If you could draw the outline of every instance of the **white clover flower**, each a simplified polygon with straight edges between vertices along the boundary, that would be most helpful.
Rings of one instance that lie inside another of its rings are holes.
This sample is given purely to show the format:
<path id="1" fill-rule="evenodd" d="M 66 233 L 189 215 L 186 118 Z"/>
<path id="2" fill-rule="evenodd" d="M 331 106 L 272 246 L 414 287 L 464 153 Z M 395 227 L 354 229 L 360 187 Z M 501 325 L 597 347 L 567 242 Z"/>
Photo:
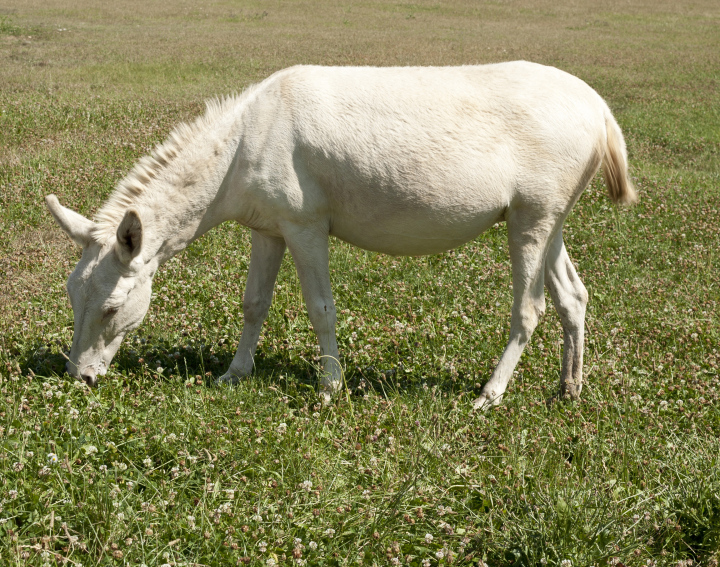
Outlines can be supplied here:
<path id="1" fill-rule="evenodd" d="M 424 539 L 427 544 L 430 544 L 433 540 L 434 539 L 433 535 L 428 533 L 428 534 L 425 535 Z"/>
<path id="2" fill-rule="evenodd" d="M 443 559 L 445 555 L 443 550 L 438 550 L 435 554 L 435 555 L 439 561 Z"/>
<path id="3" fill-rule="evenodd" d="M 148 457 L 143 460 L 143 465 L 148 468 L 152 466 L 152 460 Z"/>
<path id="4" fill-rule="evenodd" d="M 314 551 L 315 550 L 317 549 L 318 545 L 315 541 L 310 541 L 308 545 L 309 548 Z"/>
<path id="5" fill-rule="evenodd" d="M 327 528 L 324 533 L 327 537 L 331 538 L 334 536 L 335 532 L 335 530 L 331 528 Z"/>
<path id="6" fill-rule="evenodd" d="M 560 562 L 560 567 L 572 567 L 572 561 L 568 559 L 565 559 Z"/>
<path id="7" fill-rule="evenodd" d="M 12 501 L 18 497 L 18 491 L 16 490 L 10 490 L 8 493 L 9 496 Z"/>
<path id="8" fill-rule="evenodd" d="M 283 435 L 286 433 L 287 429 L 287 424 L 283 422 L 284 423 L 280 423 L 277 428 L 277 432 L 279 435 Z"/>
<path id="9" fill-rule="evenodd" d="M 263 553 L 265 553 L 267 551 L 267 547 L 268 543 L 265 541 L 260 541 L 258 544 L 259 550 Z"/>
<path id="10" fill-rule="evenodd" d="M 277 562 L 275 558 L 271 557 L 267 559 L 266 563 L 267 567 L 275 567 L 277 566 Z"/>
<path id="11" fill-rule="evenodd" d="M 96 446 L 92 445 L 86 445 L 84 449 L 87 456 L 98 453 L 98 450 Z"/>
<path id="12" fill-rule="evenodd" d="M 313 487 L 312 481 L 308 480 L 306 480 L 299 484 L 299 487 L 304 490 L 308 492 L 312 491 L 312 485 Z"/>

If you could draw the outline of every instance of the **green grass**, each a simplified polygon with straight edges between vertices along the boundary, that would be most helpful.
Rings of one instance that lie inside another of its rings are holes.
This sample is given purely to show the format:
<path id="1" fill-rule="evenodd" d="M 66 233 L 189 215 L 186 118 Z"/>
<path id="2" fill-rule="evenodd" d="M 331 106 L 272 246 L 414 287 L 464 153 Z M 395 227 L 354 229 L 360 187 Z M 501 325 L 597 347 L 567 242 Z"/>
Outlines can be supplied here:
<path id="1" fill-rule="evenodd" d="M 720 543 L 719 279 L 720 269 L 720 115 L 718 8 L 713 2 L 656 4 L 651 8 L 608 2 L 603 4 L 422 2 L 353 4 L 214 2 L 201 5 L 13 1 L 0 11 L 0 292 L 0 565 L 328 565 L 538 565 L 717 566 Z M 591 296 L 586 323 L 585 386 L 581 402 L 544 405 L 559 381 L 562 331 L 550 301 L 501 407 L 480 415 L 469 410 L 507 341 L 511 293 L 505 226 L 499 225 L 457 251 L 425 258 L 391 258 L 332 242 L 331 269 L 348 390 L 334 406 L 322 408 L 316 395 L 318 351 L 291 260 L 285 259 L 252 376 L 233 389 L 209 385 L 228 366 L 242 330 L 242 296 L 249 257 L 249 231 L 231 224 L 217 228 L 163 267 L 156 277 L 153 303 L 143 326 L 124 342 L 107 377 L 92 392 L 62 372 L 72 335 L 72 314 L 63 285 L 79 254 L 52 222 L 41 200 L 47 193 L 91 216 L 122 175 L 178 122 L 200 114 L 204 97 L 237 91 L 277 69 L 300 62 L 335 64 L 462 64 L 518 58 L 554 64 L 582 77 L 608 100 L 625 132 L 640 203 L 631 209 L 614 209 L 598 175 L 566 223 L 566 245 Z"/>

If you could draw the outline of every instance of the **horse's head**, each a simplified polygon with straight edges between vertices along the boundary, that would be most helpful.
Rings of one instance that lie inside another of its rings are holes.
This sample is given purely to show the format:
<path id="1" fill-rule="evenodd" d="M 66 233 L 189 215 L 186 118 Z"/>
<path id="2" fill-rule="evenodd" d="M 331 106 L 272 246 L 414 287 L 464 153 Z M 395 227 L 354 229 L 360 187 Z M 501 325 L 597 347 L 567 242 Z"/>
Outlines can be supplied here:
<path id="1" fill-rule="evenodd" d="M 147 263 L 143 260 L 143 226 L 138 213 L 132 209 L 128 209 L 118 227 L 115 236 L 102 243 L 94 237 L 95 224 L 81 215 L 62 206 L 53 194 L 46 198 L 46 204 L 58 224 L 83 251 L 82 256 L 67 282 L 67 288 L 74 314 L 74 334 L 67 369 L 70 374 L 85 381 L 90 386 L 96 386 L 98 376 L 105 373 L 124 336 L 142 322 L 150 303 L 152 279 L 157 266 L 154 260 Z"/>

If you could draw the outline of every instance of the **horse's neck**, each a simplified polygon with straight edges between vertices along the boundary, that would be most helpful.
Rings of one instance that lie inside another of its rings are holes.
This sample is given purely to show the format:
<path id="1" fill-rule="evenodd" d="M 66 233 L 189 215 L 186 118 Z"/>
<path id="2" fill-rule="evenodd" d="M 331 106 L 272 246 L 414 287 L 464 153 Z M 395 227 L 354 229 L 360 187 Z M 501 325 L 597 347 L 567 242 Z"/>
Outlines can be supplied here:
<path id="1" fill-rule="evenodd" d="M 183 250 L 193 241 L 224 221 L 229 220 L 222 202 L 222 198 L 226 192 L 223 182 L 233 158 L 239 134 L 232 131 L 221 144 L 221 151 L 216 155 L 213 143 L 206 144 L 209 155 L 205 161 L 202 157 L 195 160 L 195 167 L 188 167 L 185 171 L 185 180 L 167 187 L 166 191 L 150 198 L 151 238 L 150 250 L 155 250 L 155 256 L 161 264 Z"/>

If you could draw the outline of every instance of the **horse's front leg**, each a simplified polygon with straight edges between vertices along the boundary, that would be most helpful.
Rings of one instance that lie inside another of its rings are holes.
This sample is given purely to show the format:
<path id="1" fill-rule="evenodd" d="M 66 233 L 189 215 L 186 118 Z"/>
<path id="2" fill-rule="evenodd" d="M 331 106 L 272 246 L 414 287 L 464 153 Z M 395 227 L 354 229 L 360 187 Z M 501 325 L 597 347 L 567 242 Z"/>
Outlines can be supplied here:
<path id="1" fill-rule="evenodd" d="M 310 319 L 318 338 L 321 351 L 322 373 L 320 378 L 321 386 L 321 394 L 325 403 L 331 402 L 332 397 L 342 388 L 342 374 L 335 331 L 336 323 L 336 311 L 331 289 L 329 269 L 328 233 L 320 227 L 299 228 L 286 236 L 287 245 L 293 257 L 301 284 L 304 298 Z"/>
<path id="2" fill-rule="evenodd" d="M 271 302 L 275 283 L 286 247 L 284 239 L 264 236 L 256 231 L 252 231 L 252 244 L 251 257 L 243 303 L 244 325 L 239 345 L 233 360 L 227 372 L 219 378 L 219 382 L 234 384 L 242 377 L 250 374 L 254 365 L 254 356 L 262 326 L 267 316 Z"/>

